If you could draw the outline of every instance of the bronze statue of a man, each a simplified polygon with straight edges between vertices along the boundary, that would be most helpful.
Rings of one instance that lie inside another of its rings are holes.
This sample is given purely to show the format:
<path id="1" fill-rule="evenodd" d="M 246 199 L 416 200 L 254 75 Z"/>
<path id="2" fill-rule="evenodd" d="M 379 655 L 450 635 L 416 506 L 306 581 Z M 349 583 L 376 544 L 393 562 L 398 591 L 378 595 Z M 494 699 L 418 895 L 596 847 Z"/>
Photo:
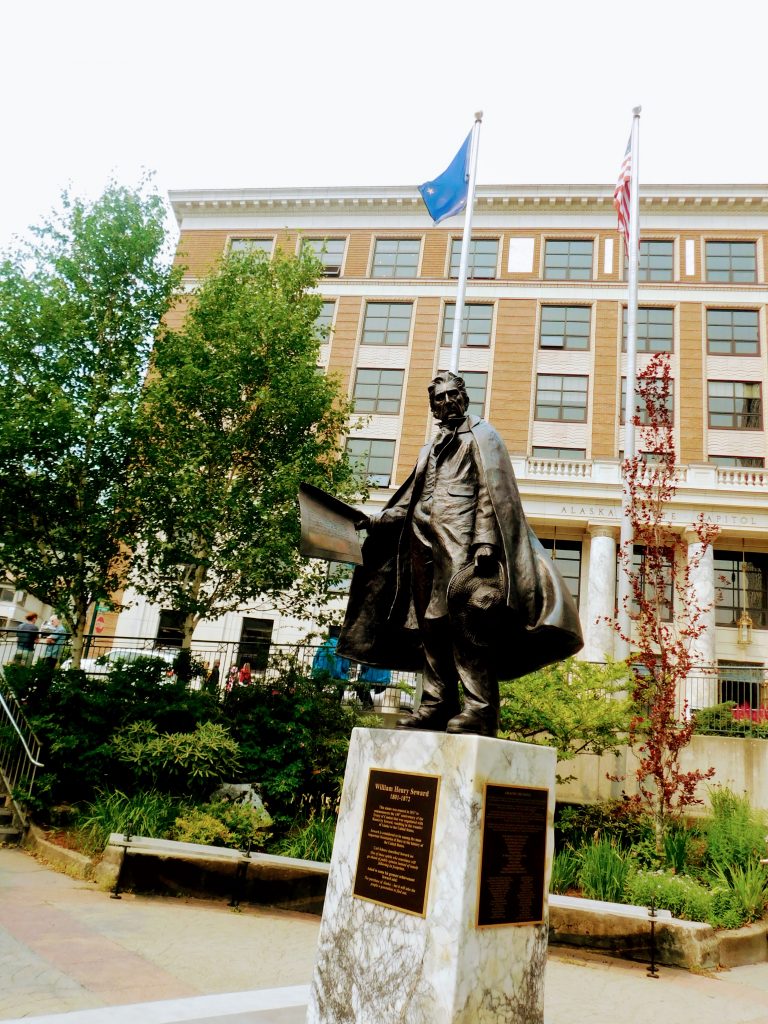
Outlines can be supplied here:
<path id="1" fill-rule="evenodd" d="M 499 722 L 499 679 L 512 679 L 576 652 L 583 644 L 576 606 L 554 565 L 526 523 L 506 446 L 489 423 L 467 414 L 468 398 L 463 378 L 445 371 L 429 384 L 430 405 L 440 428 L 436 437 L 421 450 L 415 469 L 383 509 L 365 521 L 369 534 L 363 546 L 363 565 L 356 568 L 337 652 L 354 660 L 395 669 L 423 670 L 423 694 L 419 709 L 399 721 L 399 727 L 496 736 Z M 463 691 L 463 710 L 460 705 L 459 682 Z"/>

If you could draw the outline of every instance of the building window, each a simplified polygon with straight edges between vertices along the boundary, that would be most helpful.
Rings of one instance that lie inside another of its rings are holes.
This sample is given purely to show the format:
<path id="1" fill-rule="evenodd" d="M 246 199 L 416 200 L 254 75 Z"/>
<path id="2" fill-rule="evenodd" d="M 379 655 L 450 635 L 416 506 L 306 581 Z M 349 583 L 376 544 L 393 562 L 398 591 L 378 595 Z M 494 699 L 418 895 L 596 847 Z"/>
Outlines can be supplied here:
<path id="1" fill-rule="evenodd" d="M 591 308 L 584 306 L 541 306 L 540 347 L 573 350 L 588 350 L 590 342 L 590 330 Z"/>
<path id="2" fill-rule="evenodd" d="M 327 579 L 326 588 L 328 592 L 332 593 L 345 594 L 349 593 L 352 575 L 355 567 L 352 563 L 333 561 L 329 561 L 327 567 Z"/>
<path id="3" fill-rule="evenodd" d="M 593 255 L 593 241 L 569 239 L 565 240 L 553 239 L 547 239 L 545 245 L 544 278 L 552 280 L 588 280 L 592 278 Z"/>
<path id="4" fill-rule="evenodd" d="M 241 668 L 247 663 L 252 670 L 263 670 L 267 668 L 274 624 L 273 620 L 249 617 L 244 617 L 242 621 L 240 640 L 237 657 L 237 667 Z"/>
<path id="5" fill-rule="evenodd" d="M 379 239 L 375 241 L 372 277 L 399 278 L 415 278 L 417 274 L 421 243 L 420 239 Z"/>
<path id="6" fill-rule="evenodd" d="M 715 611 L 717 625 L 735 627 L 742 612 L 746 611 L 751 618 L 754 627 L 763 629 L 767 626 L 768 590 L 768 554 L 714 549 Z"/>
<path id="7" fill-rule="evenodd" d="M 273 239 L 253 238 L 233 238 L 230 242 L 230 252 L 252 252 L 256 251 L 271 255 L 273 248 Z"/>
<path id="8" fill-rule="evenodd" d="M 586 457 L 586 450 L 577 448 L 550 447 L 544 446 L 532 446 L 532 457 L 537 459 L 554 460 L 584 460 Z"/>
<path id="9" fill-rule="evenodd" d="M 460 343 L 461 347 L 490 347 L 493 315 L 493 305 L 473 303 L 464 306 Z M 455 303 L 447 303 L 445 306 L 442 337 L 442 346 L 451 346 L 454 325 L 455 309 Z"/>
<path id="10" fill-rule="evenodd" d="M 756 246 L 754 242 L 713 241 L 707 241 L 705 247 L 706 277 L 709 282 L 726 282 L 735 283 L 756 281 Z"/>
<path id="11" fill-rule="evenodd" d="M 0 586 L 0 604 L 15 604 L 15 589 L 11 587 Z"/>
<path id="12" fill-rule="evenodd" d="M 586 422 L 587 416 L 588 376 L 538 374 L 537 379 L 536 408 L 535 419 L 540 420 L 576 422 Z"/>
<path id="13" fill-rule="evenodd" d="M 346 243 L 346 239 L 308 239 L 303 242 L 323 265 L 323 277 L 338 277 L 341 273 Z"/>
<path id="14" fill-rule="evenodd" d="M 641 241 L 638 256 L 638 281 L 645 282 L 664 282 L 673 280 L 674 266 L 674 243 L 670 240 L 662 241 Z M 625 255 L 625 276 L 627 272 L 627 263 Z"/>
<path id="15" fill-rule="evenodd" d="M 383 369 L 359 368 L 357 372 L 354 390 L 354 412 L 361 413 L 396 414 L 400 412 L 404 373 L 402 369 Z"/>
<path id="16" fill-rule="evenodd" d="M 335 301 L 323 300 L 320 313 L 316 319 L 315 324 L 317 335 L 323 343 L 329 341 L 335 310 Z"/>
<path id="17" fill-rule="evenodd" d="M 156 645 L 166 647 L 181 648 L 184 634 L 185 615 L 182 611 L 170 610 L 161 610 L 159 620 L 156 638 Z"/>
<path id="18" fill-rule="evenodd" d="M 653 465 L 665 465 L 669 463 L 671 455 L 669 452 L 664 452 L 641 450 L 637 450 L 636 456 L 640 462 L 645 463 L 646 466 Z M 619 449 L 619 462 L 623 464 L 625 457 L 625 453 L 623 449 Z"/>
<path id="19" fill-rule="evenodd" d="M 395 445 L 395 440 L 360 438 L 348 438 L 346 447 L 349 458 L 355 473 L 360 478 L 366 480 L 369 485 L 377 487 L 388 487 L 392 476 Z"/>
<path id="20" fill-rule="evenodd" d="M 707 309 L 707 333 L 708 353 L 714 355 L 759 355 L 758 311 L 752 310 Z"/>
<path id="21" fill-rule="evenodd" d="M 721 429 L 760 430 L 762 425 L 761 392 L 761 384 L 757 382 L 723 381 L 708 381 L 708 423 L 710 428 Z"/>
<path id="22" fill-rule="evenodd" d="M 722 467 L 735 468 L 764 468 L 765 458 L 721 455 L 708 455 L 708 461 L 712 464 Z"/>
<path id="23" fill-rule="evenodd" d="M 367 302 L 366 307 L 362 338 L 362 343 L 367 344 L 404 346 L 409 342 L 413 303 L 399 303 Z"/>
<path id="24" fill-rule="evenodd" d="M 673 349 L 673 326 L 674 310 L 670 308 L 638 307 L 636 327 L 636 351 L 653 353 L 662 352 L 672 353 Z M 627 310 L 624 306 L 623 313 L 623 351 L 626 351 L 627 333 Z"/>
<path id="25" fill-rule="evenodd" d="M 541 543 L 557 566 L 578 608 L 580 597 L 581 558 L 582 546 L 580 542 L 574 541 L 558 541 L 551 539 L 542 539 Z"/>
<path id="26" fill-rule="evenodd" d="M 480 417 L 485 416 L 485 408 L 487 384 L 487 372 L 465 371 L 460 374 L 464 380 L 469 400 L 468 413 Z"/>
<path id="27" fill-rule="evenodd" d="M 668 549 L 661 549 L 657 578 L 656 566 L 650 565 L 645 546 L 634 544 L 631 571 L 631 575 L 637 580 L 645 601 L 655 608 L 658 599 L 660 620 L 668 622 L 673 620 L 673 573 L 672 552 Z M 631 593 L 630 617 L 636 620 L 640 615 L 640 607 L 636 597 L 636 591 L 633 586 Z M 616 592 L 618 596 L 620 573 L 624 570 L 619 556 L 617 560 Z"/>
<path id="28" fill-rule="evenodd" d="M 495 279 L 497 275 L 498 255 L 498 239 L 473 239 L 470 242 L 468 257 L 467 277 L 471 279 Z M 462 239 L 453 239 L 451 244 L 450 277 L 457 278 L 459 273 Z"/>
<path id="29" fill-rule="evenodd" d="M 674 410 L 673 381 L 669 380 L 669 392 L 663 400 L 661 392 L 664 388 L 664 378 L 645 378 L 637 382 L 635 412 L 640 425 L 644 426 L 665 425 L 673 420 Z M 620 416 L 620 423 L 625 425 L 626 397 L 627 383 L 626 378 L 622 376 L 621 383 Z M 647 398 L 651 398 L 651 403 L 657 412 L 659 423 L 654 425 L 652 411 L 648 409 Z M 640 395 L 639 389 L 641 382 L 644 390 L 644 397 Z M 663 416 L 662 410 L 666 410 L 667 416 Z"/>

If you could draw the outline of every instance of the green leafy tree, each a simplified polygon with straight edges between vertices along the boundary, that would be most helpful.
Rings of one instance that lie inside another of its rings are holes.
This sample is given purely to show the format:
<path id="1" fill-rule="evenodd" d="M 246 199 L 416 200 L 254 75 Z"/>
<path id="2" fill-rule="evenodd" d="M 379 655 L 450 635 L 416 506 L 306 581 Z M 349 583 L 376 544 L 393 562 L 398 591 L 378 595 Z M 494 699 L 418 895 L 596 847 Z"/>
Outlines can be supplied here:
<path id="1" fill-rule="evenodd" d="M 555 746 L 559 762 L 571 759 L 581 752 L 598 753 L 614 749 L 626 738 L 633 717 L 633 705 L 626 695 L 628 684 L 627 666 L 622 663 L 597 664 L 570 659 L 547 667 L 515 681 L 501 684 L 501 735 L 509 739 Z"/>
<path id="2" fill-rule="evenodd" d="M 258 252 L 228 254 L 197 290 L 179 330 L 166 332 L 157 345 L 141 408 L 141 438 L 135 476 L 136 501 L 142 512 L 142 541 L 136 550 L 132 578 L 137 591 L 185 615 L 183 646 L 188 647 L 199 619 L 216 617 L 264 594 L 276 597 L 292 587 L 293 611 L 301 611 L 321 592 L 326 566 L 311 571 L 299 554 L 298 486 L 303 480 L 348 495 L 355 486 L 343 448 L 349 405 L 339 395 L 337 382 L 316 370 L 321 338 L 316 322 L 323 301 L 313 290 L 321 265 L 306 248 L 296 258 L 277 252 L 272 259 Z"/>
<path id="3" fill-rule="evenodd" d="M 73 663 L 79 666 L 89 604 L 98 599 L 108 599 L 122 584 L 136 519 L 127 487 L 135 416 L 153 337 L 173 295 L 178 273 L 169 267 L 162 199 L 142 186 L 134 190 L 111 184 L 96 202 L 88 202 L 63 194 L 61 209 L 35 230 L 33 238 L 0 261 L 0 517 L 0 564 L 14 576 L 19 586 L 57 609 L 72 632 Z"/>

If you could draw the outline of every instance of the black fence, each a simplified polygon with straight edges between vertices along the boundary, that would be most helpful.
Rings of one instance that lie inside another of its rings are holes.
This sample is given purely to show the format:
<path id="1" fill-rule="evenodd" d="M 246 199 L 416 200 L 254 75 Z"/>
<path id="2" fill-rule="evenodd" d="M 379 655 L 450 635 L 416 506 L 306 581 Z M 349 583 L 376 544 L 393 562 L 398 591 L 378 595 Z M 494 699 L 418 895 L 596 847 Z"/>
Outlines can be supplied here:
<path id="1" fill-rule="evenodd" d="M 215 683 L 222 692 L 240 685 L 266 685 L 279 679 L 290 663 L 306 674 L 318 677 L 325 674 L 345 685 L 343 698 L 386 713 L 412 709 L 417 698 L 418 681 L 415 673 L 382 670 L 355 664 L 337 656 L 332 641 L 317 645 L 281 645 L 259 640 L 241 641 L 193 640 L 191 650 L 192 663 L 190 685 L 198 687 L 207 681 Z M 676 712 L 681 721 L 695 718 L 701 731 L 717 734 L 768 737 L 768 669 L 763 666 L 721 663 L 717 666 L 694 669 L 678 688 Z M 94 634 L 86 637 L 81 669 L 94 676 L 107 674 L 116 662 L 130 662 L 142 657 L 157 657 L 168 664 L 168 676 L 175 676 L 180 647 L 153 638 L 107 637 Z M 37 642 L 31 652 L 19 651 L 17 641 L 22 634 L 6 629 L 0 637 L 0 666 L 12 663 L 33 664 L 50 654 L 51 646 Z M 55 660 L 61 668 L 71 667 L 69 650 L 66 645 Z"/>
<path id="2" fill-rule="evenodd" d="M 268 685 L 279 680 L 289 666 L 320 679 L 331 679 L 343 686 L 344 700 L 375 711 L 395 713 L 413 708 L 417 684 L 416 674 L 362 666 L 337 656 L 333 644 L 307 645 L 282 645 L 259 641 L 193 641 L 191 649 L 190 686 L 198 688 L 207 683 L 217 688 L 223 693 L 239 685 Z M 80 668 L 92 677 L 105 676 L 118 664 L 130 663 L 142 658 L 156 658 L 166 663 L 169 678 L 176 677 L 180 646 L 158 642 L 156 638 L 106 637 L 94 634 L 85 637 L 84 652 Z M 42 635 L 31 651 L 19 650 L 18 641 L 25 634 L 6 629 L 0 639 L 0 667 L 10 664 L 33 665 L 47 658 L 61 668 L 71 668 L 71 654 L 68 644 L 51 659 L 52 648 Z"/>

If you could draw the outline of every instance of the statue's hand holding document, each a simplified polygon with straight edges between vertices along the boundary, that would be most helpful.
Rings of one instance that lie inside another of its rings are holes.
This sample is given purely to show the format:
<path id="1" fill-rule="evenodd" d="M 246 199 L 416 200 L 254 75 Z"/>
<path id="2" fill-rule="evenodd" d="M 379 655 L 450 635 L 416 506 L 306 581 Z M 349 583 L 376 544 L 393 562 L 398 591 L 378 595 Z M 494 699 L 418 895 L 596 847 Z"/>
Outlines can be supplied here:
<path id="1" fill-rule="evenodd" d="M 301 523 L 300 553 L 305 556 L 362 565 L 363 561 L 360 543 L 356 529 L 365 524 L 366 514 L 312 485 L 303 483 L 299 487 L 299 499 Z"/>

